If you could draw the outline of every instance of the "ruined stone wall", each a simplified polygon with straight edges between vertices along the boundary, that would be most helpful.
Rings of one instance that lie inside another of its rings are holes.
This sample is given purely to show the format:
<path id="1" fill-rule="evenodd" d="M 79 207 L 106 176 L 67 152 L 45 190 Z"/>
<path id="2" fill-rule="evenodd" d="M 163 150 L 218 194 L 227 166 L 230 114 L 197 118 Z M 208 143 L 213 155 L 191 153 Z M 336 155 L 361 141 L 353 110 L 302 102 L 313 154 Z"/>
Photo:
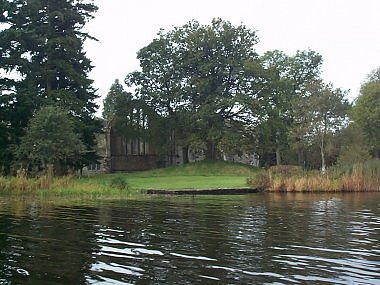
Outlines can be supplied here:
<path id="1" fill-rule="evenodd" d="M 114 157 L 116 156 L 111 157 L 111 171 L 132 171 L 147 170 L 157 168 L 159 167 L 159 157 L 155 155 L 133 155 L 129 156 L 122 156 Z"/>

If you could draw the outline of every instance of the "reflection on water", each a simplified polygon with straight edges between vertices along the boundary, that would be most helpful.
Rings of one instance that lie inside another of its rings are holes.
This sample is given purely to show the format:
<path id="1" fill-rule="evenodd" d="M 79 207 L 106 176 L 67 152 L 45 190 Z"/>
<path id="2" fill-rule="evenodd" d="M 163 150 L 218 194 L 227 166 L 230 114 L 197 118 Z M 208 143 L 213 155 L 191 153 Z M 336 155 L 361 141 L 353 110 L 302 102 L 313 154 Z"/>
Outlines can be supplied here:
<path id="1" fill-rule="evenodd" d="M 361 193 L 340 195 L 299 195 L 255 194 L 247 196 L 193 197 L 157 197 L 138 200 L 68 203 L 12 200 L 8 198 L 0 198 L 0 284 L 253 284 L 380 284 L 380 193 Z"/>

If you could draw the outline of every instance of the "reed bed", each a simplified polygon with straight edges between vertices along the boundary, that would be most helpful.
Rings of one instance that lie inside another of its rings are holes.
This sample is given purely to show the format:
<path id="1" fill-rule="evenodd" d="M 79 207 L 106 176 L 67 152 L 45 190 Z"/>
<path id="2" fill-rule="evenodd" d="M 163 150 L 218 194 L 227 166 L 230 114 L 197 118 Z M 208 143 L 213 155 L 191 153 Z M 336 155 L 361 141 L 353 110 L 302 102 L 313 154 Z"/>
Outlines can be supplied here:
<path id="1" fill-rule="evenodd" d="M 259 173 L 249 178 L 247 182 L 250 186 L 270 192 L 353 192 L 380 191 L 380 160 L 371 160 L 366 162 L 349 166 L 336 166 L 323 173 L 319 171 L 305 171 L 294 166 L 287 166 L 273 167 Z"/>
<path id="2" fill-rule="evenodd" d="M 39 190 L 44 190 L 64 188 L 69 188 L 74 185 L 75 177 L 71 176 L 57 177 L 47 176 L 43 176 L 36 178 L 29 178 L 22 174 L 23 173 L 19 173 L 14 177 L 0 177 L 0 192 L 11 193 L 27 193 Z"/>
<path id="3" fill-rule="evenodd" d="M 127 186 L 126 182 L 123 184 L 117 185 L 109 183 L 99 183 L 95 180 L 83 178 L 79 178 L 74 176 L 65 176 L 61 177 L 43 176 L 35 178 L 29 178 L 19 172 L 16 177 L 0 177 L 0 194 L 25 195 L 64 196 L 71 196 L 112 197 L 128 196 L 135 193 L 134 191 L 130 191 Z"/>

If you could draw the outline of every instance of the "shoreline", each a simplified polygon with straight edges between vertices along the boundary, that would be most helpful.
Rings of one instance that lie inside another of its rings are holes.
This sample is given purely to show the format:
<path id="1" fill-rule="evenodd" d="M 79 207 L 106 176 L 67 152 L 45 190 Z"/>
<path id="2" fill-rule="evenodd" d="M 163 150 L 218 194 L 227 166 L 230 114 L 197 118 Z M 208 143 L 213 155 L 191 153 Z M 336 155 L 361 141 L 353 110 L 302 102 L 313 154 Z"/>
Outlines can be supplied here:
<path id="1" fill-rule="evenodd" d="M 200 195 L 239 195 L 259 193 L 276 194 L 298 194 L 296 193 L 305 194 L 311 194 L 340 193 L 379 193 L 380 190 L 365 190 L 361 191 L 353 190 L 309 190 L 297 191 L 277 190 L 261 190 L 254 188 L 228 188 L 224 189 L 171 189 L 151 189 L 141 190 L 141 194 L 152 195 L 171 195 L 175 196 L 184 195 L 193 195 L 191 196 Z"/>
<path id="2" fill-rule="evenodd" d="M 166 195 L 238 195 L 256 193 L 263 192 L 259 190 L 254 188 L 219 188 L 217 189 L 178 189 L 174 190 L 166 189 L 151 189 L 141 190 L 142 194 Z"/>

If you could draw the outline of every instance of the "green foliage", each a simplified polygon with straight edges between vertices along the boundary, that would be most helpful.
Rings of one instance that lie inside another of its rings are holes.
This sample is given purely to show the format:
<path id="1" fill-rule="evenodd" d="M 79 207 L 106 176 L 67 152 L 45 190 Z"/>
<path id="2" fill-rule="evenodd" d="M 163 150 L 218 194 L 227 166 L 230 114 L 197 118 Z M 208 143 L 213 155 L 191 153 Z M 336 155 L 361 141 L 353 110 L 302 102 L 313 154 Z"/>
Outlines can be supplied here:
<path id="1" fill-rule="evenodd" d="M 269 173 L 270 171 L 271 175 L 277 176 L 284 175 L 297 175 L 301 174 L 303 170 L 302 169 L 300 166 L 292 165 L 276 165 L 278 166 L 273 166 L 269 168 Z"/>
<path id="2" fill-rule="evenodd" d="M 297 130 L 298 136 L 302 136 L 309 144 L 317 143 L 319 146 L 321 157 L 321 168 L 324 172 L 326 168 L 326 152 L 331 141 L 330 140 L 336 132 L 347 126 L 348 122 L 348 112 L 350 108 L 350 104 L 345 97 L 345 92 L 339 89 L 334 89 L 331 84 L 325 84 L 320 81 L 314 81 L 306 86 L 303 97 L 298 100 L 298 108 L 295 113 L 296 118 L 300 123 Z"/>
<path id="3" fill-rule="evenodd" d="M 94 144 L 95 137 L 94 133 L 100 129 L 100 124 L 93 116 L 97 107 L 94 101 L 97 97 L 95 90 L 92 86 L 93 81 L 87 77 L 92 68 L 91 62 L 85 55 L 83 48 L 84 40 L 93 38 L 82 30 L 87 21 L 91 19 L 98 8 L 90 1 L 80 1 L 20 0 L 14 1 L 6 0 L 1 3 L 0 23 L 2 27 L 0 34 L 0 73 L 7 76 L 0 79 L 1 103 L 0 121 L 7 126 L 7 133 L 6 142 L 0 142 L 0 149 L 9 155 L 11 145 L 17 145 L 24 134 L 25 128 L 35 112 L 44 106 L 51 105 L 59 106 L 69 110 L 74 120 L 75 131 L 88 149 L 80 155 L 82 162 L 92 156 L 90 152 Z"/>
<path id="4" fill-rule="evenodd" d="M 253 92 L 249 87 L 248 80 L 254 77 L 254 72 L 245 72 L 247 66 L 257 66 L 253 63 L 258 59 L 253 47 L 257 41 L 256 33 L 241 25 L 235 28 L 231 23 L 215 18 L 210 25 L 201 25 L 197 22 L 193 21 L 166 33 L 160 31 L 159 38 L 138 52 L 138 57 L 142 71 L 129 74 L 126 79 L 126 84 L 135 86 L 139 96 L 161 116 L 165 118 L 170 134 L 174 134 L 175 140 L 185 145 L 195 141 L 197 146 L 204 146 L 208 158 L 216 158 L 217 147 L 223 137 L 229 130 L 225 125 L 227 121 L 249 121 L 249 109 L 245 106 Z"/>
<path id="5" fill-rule="evenodd" d="M 207 158 L 214 159 L 222 154 L 252 152 L 258 153 L 264 166 L 297 160 L 291 157 L 297 152 L 299 165 L 304 165 L 306 151 L 312 149 L 308 146 L 323 138 L 323 153 L 334 144 L 325 141 L 344 125 L 348 103 L 344 98 L 345 92 L 323 84 L 319 79 L 322 57 L 314 51 L 297 51 L 295 55 L 289 56 L 280 51 L 270 51 L 259 57 L 253 49 L 258 40 L 255 33 L 242 25 L 236 27 L 220 19 L 214 19 L 210 25 L 203 25 L 193 21 L 167 32 L 161 31 L 151 43 L 139 51 L 138 57 L 142 71 L 129 74 L 126 79 L 127 85 L 135 87 L 137 91 L 136 97 L 141 99 L 159 116 L 163 118 L 165 134 L 173 142 L 204 153 Z M 322 156 L 323 165 L 330 160 Z"/>
<path id="6" fill-rule="evenodd" d="M 47 170 L 48 164 L 66 167 L 70 165 L 74 165 L 76 161 L 85 148 L 78 135 L 74 133 L 73 125 L 66 112 L 59 108 L 50 106 L 40 109 L 30 121 L 24 137 L 22 137 L 21 142 L 16 151 L 17 155 L 21 161 L 27 164 L 30 168 Z"/>
<path id="7" fill-rule="evenodd" d="M 366 145 L 362 145 L 352 144 L 354 145 L 342 146 L 339 156 L 337 160 L 337 164 L 341 166 L 346 165 L 351 165 L 355 163 L 360 163 L 368 160 L 371 158 L 369 153 L 369 149 L 366 148 Z"/>
<path id="8" fill-rule="evenodd" d="M 309 82 L 316 80 L 319 76 L 322 59 L 320 55 L 313 51 L 299 51 L 293 56 L 289 56 L 280 51 L 274 51 L 266 52 L 260 59 L 261 63 L 265 69 L 265 74 L 267 82 L 263 90 L 259 95 L 258 108 L 259 124 L 256 130 L 257 137 L 259 141 L 256 152 L 263 158 L 263 165 L 273 165 L 273 156 L 276 156 L 276 164 L 283 163 L 285 150 L 289 149 L 289 145 L 293 145 L 296 149 L 300 149 L 302 145 L 300 142 L 299 134 L 294 132 L 297 128 L 299 124 L 295 116 L 300 98 L 303 91 Z"/>
<path id="9" fill-rule="evenodd" d="M 380 89 L 380 81 L 369 81 L 362 86 L 360 96 L 357 98 L 350 115 L 355 125 L 362 130 L 365 135 L 367 139 L 368 146 L 369 146 L 374 156 L 378 158 L 380 157 Z"/>
<path id="10" fill-rule="evenodd" d="M 116 79 L 112 85 L 111 84 L 110 90 L 107 95 L 103 101 L 103 111 L 102 115 L 103 117 L 106 121 L 110 121 L 115 115 L 118 102 L 118 99 L 123 96 L 128 98 L 128 93 L 124 90 L 123 86 L 120 84 L 118 79 Z"/>

